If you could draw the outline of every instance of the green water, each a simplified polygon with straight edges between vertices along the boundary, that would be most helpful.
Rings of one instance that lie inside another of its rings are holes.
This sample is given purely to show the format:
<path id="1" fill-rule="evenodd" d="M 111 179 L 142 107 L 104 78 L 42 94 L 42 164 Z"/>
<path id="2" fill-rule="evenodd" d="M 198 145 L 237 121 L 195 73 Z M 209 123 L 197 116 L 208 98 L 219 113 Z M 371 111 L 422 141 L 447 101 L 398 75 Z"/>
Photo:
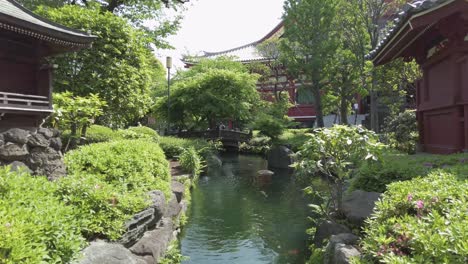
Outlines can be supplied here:
<path id="1" fill-rule="evenodd" d="M 292 177 L 286 171 L 276 171 L 271 183 L 265 186 L 260 186 L 253 181 L 258 170 L 266 169 L 266 163 L 261 157 L 237 155 L 223 156 L 223 167 L 218 169 L 210 169 L 206 176 L 201 177 L 197 188 L 192 191 L 192 204 L 189 210 L 189 221 L 183 230 L 181 237 L 181 246 L 182 254 L 191 258 L 183 263 L 217 264 L 234 263 L 304 263 L 306 251 L 306 236 L 305 231 L 308 226 L 306 203 Z"/>

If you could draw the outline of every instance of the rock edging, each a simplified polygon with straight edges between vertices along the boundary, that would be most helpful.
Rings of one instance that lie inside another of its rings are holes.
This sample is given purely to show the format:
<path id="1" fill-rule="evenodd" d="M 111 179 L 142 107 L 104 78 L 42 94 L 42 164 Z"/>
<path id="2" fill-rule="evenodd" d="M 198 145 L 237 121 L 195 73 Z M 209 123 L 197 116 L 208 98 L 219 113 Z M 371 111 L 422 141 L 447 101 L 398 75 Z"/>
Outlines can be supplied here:
<path id="1" fill-rule="evenodd" d="M 316 247 L 322 247 L 325 239 L 330 238 L 326 247 L 323 264 L 345 264 L 349 263 L 353 257 L 358 257 L 361 255 L 356 246 L 360 238 L 352 233 L 350 229 L 346 226 L 328 220 L 321 223 L 317 228 L 314 238 L 314 243 Z M 347 221 L 352 225 L 360 227 L 364 224 L 365 219 L 371 216 L 372 213 L 375 206 L 375 202 L 380 198 L 381 194 L 373 192 L 367 192 L 360 190 L 354 191 L 344 198 L 343 203 L 343 210 Z"/>
<path id="2" fill-rule="evenodd" d="M 54 129 L 40 128 L 33 128 L 27 129 L 13 128 L 0 133 L 0 165 L 11 165 L 14 170 L 21 168 L 35 175 L 45 175 L 50 181 L 66 175 L 66 169 L 61 151 L 62 144 L 59 131 Z"/>
<path id="3" fill-rule="evenodd" d="M 187 207 L 184 197 L 185 193 L 185 185 L 174 180 L 171 185 L 172 189 L 172 196 L 167 204 L 164 194 L 160 191 L 153 191 L 149 193 L 153 203 L 146 209 L 134 215 L 126 224 L 127 231 L 118 242 L 113 243 L 100 240 L 91 242 L 89 246 L 83 250 L 83 257 L 76 263 L 83 264 L 152 264 L 157 263 L 164 255 L 169 245 L 177 236 L 180 231 L 178 221 L 180 217 Z"/>

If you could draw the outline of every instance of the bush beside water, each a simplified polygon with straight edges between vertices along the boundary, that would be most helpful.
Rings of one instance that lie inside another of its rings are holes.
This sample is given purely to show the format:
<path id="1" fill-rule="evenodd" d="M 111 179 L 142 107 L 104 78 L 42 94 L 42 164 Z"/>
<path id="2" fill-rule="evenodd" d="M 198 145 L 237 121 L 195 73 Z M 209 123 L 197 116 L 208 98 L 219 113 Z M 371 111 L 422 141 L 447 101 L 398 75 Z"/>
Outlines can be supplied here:
<path id="1" fill-rule="evenodd" d="M 365 259 L 362 263 L 465 263 L 468 259 L 468 213 L 467 209 L 468 201 L 468 175 L 458 175 L 440 170 L 436 170 L 430 173 L 427 177 L 414 179 L 410 181 L 393 183 L 388 186 L 388 190 L 383 196 L 382 200 L 377 202 L 374 215 L 368 220 L 362 245 Z"/>

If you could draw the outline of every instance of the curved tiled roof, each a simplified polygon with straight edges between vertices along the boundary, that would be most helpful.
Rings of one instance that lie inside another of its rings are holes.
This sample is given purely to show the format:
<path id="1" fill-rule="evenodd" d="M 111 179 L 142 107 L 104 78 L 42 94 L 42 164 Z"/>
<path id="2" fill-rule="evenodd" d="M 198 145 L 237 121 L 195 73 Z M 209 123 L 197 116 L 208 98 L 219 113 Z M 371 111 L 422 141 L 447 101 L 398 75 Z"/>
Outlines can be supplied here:
<path id="1" fill-rule="evenodd" d="M 410 3 L 407 3 L 397 15 L 397 16 L 393 21 L 395 25 L 391 28 L 374 50 L 371 51 L 366 57 L 367 59 L 374 60 L 378 55 L 390 42 L 399 32 L 411 18 L 415 15 L 431 9 L 435 7 L 450 3 L 456 0 L 418 0 Z"/>
<path id="2" fill-rule="evenodd" d="M 0 0 L 0 26 L 1 28 L 47 41 L 53 42 L 58 44 L 75 46 L 88 45 L 95 37 L 87 33 L 69 28 L 50 21 L 35 14 L 29 10 L 21 6 L 20 4 L 13 0 Z"/>
<path id="3" fill-rule="evenodd" d="M 269 60 L 270 58 L 265 57 L 258 53 L 257 48 L 258 45 L 274 36 L 275 34 L 279 32 L 283 26 L 283 22 L 280 22 L 277 26 L 261 39 L 257 41 L 238 47 L 218 52 L 208 52 L 204 51 L 202 56 L 198 56 L 189 60 L 184 60 L 185 63 L 196 63 L 199 59 L 208 58 L 212 59 L 223 56 L 229 57 L 233 57 L 234 61 L 244 62 L 248 62 L 261 61 Z"/>

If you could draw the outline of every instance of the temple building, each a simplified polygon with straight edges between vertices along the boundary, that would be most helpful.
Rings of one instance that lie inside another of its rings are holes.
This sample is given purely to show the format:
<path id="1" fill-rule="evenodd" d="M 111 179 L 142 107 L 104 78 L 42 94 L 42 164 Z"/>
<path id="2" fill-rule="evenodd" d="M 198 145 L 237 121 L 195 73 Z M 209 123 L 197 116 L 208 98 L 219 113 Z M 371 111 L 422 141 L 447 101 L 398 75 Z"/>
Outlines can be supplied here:
<path id="1" fill-rule="evenodd" d="M 270 40 L 278 39 L 283 35 L 284 29 L 282 21 L 271 31 L 265 36 L 259 40 L 242 46 L 227 50 L 218 52 L 206 52 L 201 56 L 193 58 L 184 58 L 185 67 L 188 68 L 196 64 L 199 59 L 212 59 L 223 56 L 233 58 L 233 60 L 245 64 L 262 63 L 272 69 L 271 76 L 262 76 L 257 85 L 257 89 L 260 93 L 262 98 L 266 100 L 274 100 L 275 94 L 283 92 L 288 93 L 290 101 L 293 105 L 288 112 L 288 116 L 292 118 L 306 127 L 312 127 L 314 123 L 316 116 L 314 105 L 314 97 L 309 89 L 301 89 L 301 83 L 296 80 L 287 74 L 285 69 L 280 65 L 271 66 L 277 58 L 268 57 L 263 55 L 258 51 L 258 47 L 262 44 Z"/>
<path id="2" fill-rule="evenodd" d="M 420 143 L 424 151 L 432 153 L 450 153 L 468 151 L 468 2 L 464 0 L 419 0 L 407 4 L 394 21 L 395 25 L 375 50 L 370 53 L 369 57 L 377 67 L 400 57 L 410 60 L 415 59 L 423 71 L 423 78 L 417 82 L 417 116 L 420 138 Z"/>
<path id="3" fill-rule="evenodd" d="M 90 47 L 94 37 L 86 33 L 68 28 L 39 17 L 13 0 L 0 0 L 0 130 L 5 130 L 9 128 L 20 128 L 37 127 L 45 117 L 53 111 L 52 104 L 52 74 L 53 66 L 48 63 L 47 58 L 62 53 L 76 51 L 83 48 Z"/>

